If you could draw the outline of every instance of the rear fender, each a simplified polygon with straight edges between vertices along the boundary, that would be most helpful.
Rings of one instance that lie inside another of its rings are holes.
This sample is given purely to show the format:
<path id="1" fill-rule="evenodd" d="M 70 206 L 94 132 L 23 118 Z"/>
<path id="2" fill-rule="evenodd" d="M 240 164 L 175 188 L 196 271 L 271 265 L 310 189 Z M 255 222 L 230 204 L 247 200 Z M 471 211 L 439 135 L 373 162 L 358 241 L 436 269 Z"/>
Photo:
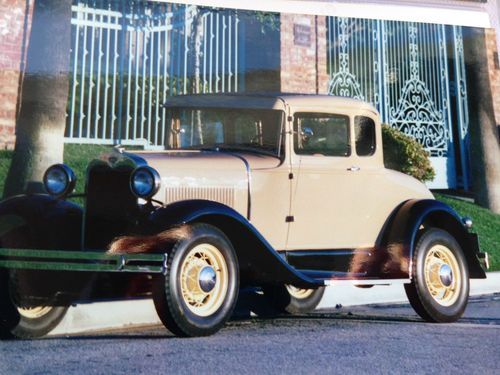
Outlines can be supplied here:
<path id="1" fill-rule="evenodd" d="M 412 276 L 412 263 L 414 248 L 418 240 L 422 228 L 429 227 L 433 227 L 443 229 L 452 235 L 460 245 L 466 258 L 469 269 L 470 278 L 486 278 L 486 274 L 482 268 L 478 259 L 479 247 L 476 234 L 469 233 L 468 229 L 464 226 L 461 219 L 453 209 L 440 201 L 428 199 L 429 200 L 410 200 L 402 204 L 392 218 L 385 233 L 383 241 L 383 247 L 387 249 L 400 249 L 402 270 L 410 279 Z"/>
<path id="2" fill-rule="evenodd" d="M 201 222 L 213 225 L 222 230 L 231 242 L 237 254 L 242 282 L 255 285 L 272 284 L 289 284 L 305 288 L 315 288 L 323 285 L 323 282 L 312 279 L 300 273 L 287 263 L 248 220 L 233 209 L 217 202 L 202 200 L 188 200 L 174 203 L 153 212 L 149 218 L 149 230 L 158 233 L 166 229 L 185 224 Z"/>

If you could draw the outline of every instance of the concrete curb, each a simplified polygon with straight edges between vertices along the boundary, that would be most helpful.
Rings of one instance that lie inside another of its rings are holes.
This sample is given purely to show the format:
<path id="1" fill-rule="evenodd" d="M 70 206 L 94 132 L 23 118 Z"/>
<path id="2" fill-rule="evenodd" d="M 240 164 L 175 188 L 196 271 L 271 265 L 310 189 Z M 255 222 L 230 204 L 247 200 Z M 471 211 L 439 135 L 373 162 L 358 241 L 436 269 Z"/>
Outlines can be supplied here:
<path id="1" fill-rule="evenodd" d="M 85 305 L 79 305 L 75 307 L 71 307 L 63 320 L 50 335 L 62 335 L 112 329 L 117 329 L 138 326 L 161 324 L 154 307 L 152 300 L 130 300 L 115 302 L 101 302 Z M 389 286 L 378 286 L 368 289 L 363 289 L 352 286 L 342 286 L 328 287 L 318 309 L 332 308 L 338 305 L 347 306 L 371 304 L 396 303 L 406 303 L 407 299 L 402 285 L 393 285 Z M 478 295 L 500 293 L 500 272 L 490 272 L 486 280 L 471 280 L 471 296 Z"/>
<path id="2" fill-rule="evenodd" d="M 368 289 L 357 288 L 353 286 L 331 287 L 327 288 L 323 299 L 317 309 L 334 307 L 338 304 L 346 306 L 387 303 L 406 303 L 408 302 L 403 285 L 391 285 L 389 286 L 378 286 Z M 481 280 L 475 279 L 470 281 L 470 296 L 498 293 L 500 293 L 500 272 L 492 272 L 487 274 L 487 279 Z"/>

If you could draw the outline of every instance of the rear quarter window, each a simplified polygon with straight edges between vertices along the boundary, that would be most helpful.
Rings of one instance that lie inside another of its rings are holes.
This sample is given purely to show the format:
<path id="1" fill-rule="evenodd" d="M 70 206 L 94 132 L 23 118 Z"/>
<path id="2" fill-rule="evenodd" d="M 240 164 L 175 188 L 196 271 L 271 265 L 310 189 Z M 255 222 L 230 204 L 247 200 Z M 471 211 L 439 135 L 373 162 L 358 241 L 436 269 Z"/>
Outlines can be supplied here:
<path id="1" fill-rule="evenodd" d="M 364 116 L 356 116 L 354 122 L 355 138 L 355 142 L 356 154 L 359 156 L 370 156 L 374 154 L 376 150 L 376 141 L 375 124 L 374 120 L 368 117 Z"/>

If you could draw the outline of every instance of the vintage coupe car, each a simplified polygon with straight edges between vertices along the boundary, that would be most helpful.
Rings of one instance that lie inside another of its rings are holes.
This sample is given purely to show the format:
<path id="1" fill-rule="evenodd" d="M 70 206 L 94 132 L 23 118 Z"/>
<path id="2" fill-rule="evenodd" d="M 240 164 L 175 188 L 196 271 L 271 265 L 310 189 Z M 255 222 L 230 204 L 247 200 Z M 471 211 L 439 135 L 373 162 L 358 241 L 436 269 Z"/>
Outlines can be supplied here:
<path id="1" fill-rule="evenodd" d="M 436 200 L 422 183 L 406 175 L 384 168 L 380 119 L 374 107 L 356 100 L 316 95 L 197 95 L 173 97 L 164 105 L 164 120 L 158 130 L 165 141 L 165 150 L 128 152 L 118 147 L 88 165 L 83 208 L 68 200 L 75 186 L 75 175 L 68 165 L 60 164 L 49 167 L 43 180 L 48 194 L 16 196 L 0 203 L 0 336 L 35 337 L 48 333 L 61 320 L 68 305 L 112 298 L 153 297 L 157 312 L 166 327 L 178 336 L 208 335 L 218 331 L 231 316 L 241 285 L 260 287 L 272 303 L 282 312 L 303 313 L 315 309 L 327 285 L 352 284 L 361 287 L 398 283 L 404 285 L 410 303 L 423 319 L 433 322 L 453 322 L 461 316 L 467 304 L 470 278 L 486 278 L 487 254 L 479 250 L 477 235 L 469 232 L 471 220 L 460 218 L 450 207 Z"/>

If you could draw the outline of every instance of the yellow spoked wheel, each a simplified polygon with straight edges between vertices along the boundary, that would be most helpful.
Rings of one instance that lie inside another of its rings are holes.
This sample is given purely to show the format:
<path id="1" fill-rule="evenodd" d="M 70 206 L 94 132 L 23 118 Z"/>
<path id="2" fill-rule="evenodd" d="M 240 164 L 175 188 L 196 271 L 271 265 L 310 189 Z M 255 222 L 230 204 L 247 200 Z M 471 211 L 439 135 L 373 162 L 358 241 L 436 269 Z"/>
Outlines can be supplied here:
<path id="1" fill-rule="evenodd" d="M 438 228 L 429 228 L 423 230 L 413 250 L 411 283 L 405 285 L 405 290 L 410 303 L 416 313 L 425 320 L 431 322 L 453 322 L 459 319 L 465 310 L 468 301 L 469 289 L 469 277 L 466 259 L 459 243 L 450 233 Z"/>
<path id="2" fill-rule="evenodd" d="M 293 297 L 297 299 L 305 299 L 310 297 L 315 291 L 315 289 L 308 289 L 298 288 L 291 285 L 286 285 L 286 288 L 289 294 Z"/>
<path id="3" fill-rule="evenodd" d="M 428 252 L 425 258 L 424 268 L 425 276 L 425 283 L 430 294 L 436 302 L 443 306 L 452 306 L 457 300 L 460 293 L 462 282 L 458 261 L 449 248 L 443 245 L 434 245 Z"/>
<path id="4" fill-rule="evenodd" d="M 308 313 L 314 310 L 320 303 L 324 293 L 324 287 L 320 287 L 316 289 L 311 289 L 301 288 L 290 285 L 285 285 L 267 286 L 263 287 L 264 296 L 270 303 L 277 312 L 288 314 L 295 314 L 295 315 Z"/>
<path id="5" fill-rule="evenodd" d="M 27 272 L 10 271 L 0 273 L 0 285 L 5 285 L 9 286 L 0 291 L 0 338 L 21 338 L 28 339 L 41 337 L 46 335 L 56 327 L 64 317 L 69 307 L 61 305 L 51 305 L 51 301 L 45 297 L 40 298 L 36 301 L 37 305 L 31 301 L 24 299 L 25 294 L 29 296 L 30 290 L 30 281 L 34 280 L 38 275 L 34 272 L 25 271 Z M 22 288 L 18 287 L 20 282 L 25 284 Z"/>
<path id="6" fill-rule="evenodd" d="M 181 266 L 181 291 L 184 302 L 191 312 L 199 316 L 204 317 L 211 315 L 218 310 L 224 301 L 228 288 L 228 268 L 223 255 L 215 246 L 207 243 L 203 243 L 194 247 L 187 255 Z"/>
<path id="7" fill-rule="evenodd" d="M 37 319 L 42 317 L 46 315 L 52 311 L 53 307 L 49 306 L 36 306 L 38 307 L 22 308 L 18 307 L 17 309 L 20 315 L 28 319 Z"/>
<path id="8" fill-rule="evenodd" d="M 168 254 L 165 278 L 160 278 L 155 286 L 153 298 L 157 312 L 165 327 L 178 336 L 189 337 L 210 335 L 218 331 L 231 316 L 238 297 L 239 285 L 239 271 L 238 260 L 231 243 L 224 233 L 216 227 L 207 224 L 197 223 L 185 228 L 188 235 L 177 242 Z"/>

